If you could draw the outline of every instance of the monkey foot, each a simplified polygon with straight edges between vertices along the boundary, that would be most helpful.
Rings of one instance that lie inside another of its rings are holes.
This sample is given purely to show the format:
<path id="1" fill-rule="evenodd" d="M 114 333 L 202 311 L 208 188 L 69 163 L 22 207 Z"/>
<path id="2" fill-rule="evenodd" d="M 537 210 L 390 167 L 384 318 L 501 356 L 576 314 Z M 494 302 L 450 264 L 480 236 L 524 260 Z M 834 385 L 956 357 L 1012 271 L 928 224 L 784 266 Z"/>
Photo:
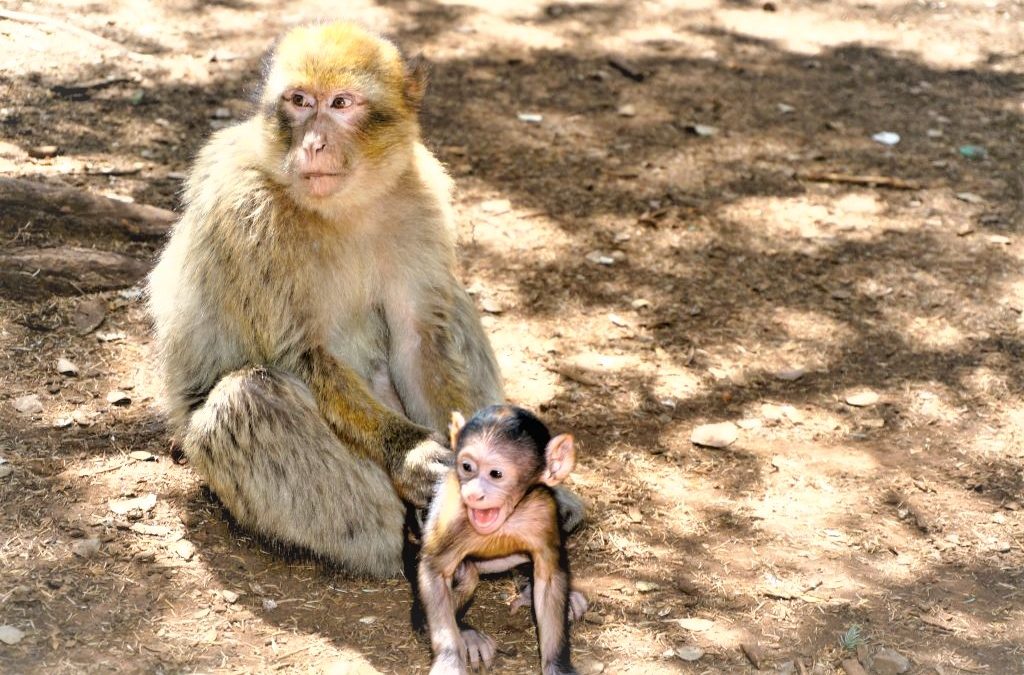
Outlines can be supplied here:
<path id="1" fill-rule="evenodd" d="M 575 590 L 571 590 L 569 597 L 569 601 L 567 610 L 569 621 L 574 622 L 581 620 L 589 606 L 589 602 L 582 592 Z M 510 613 L 514 613 L 523 607 L 532 607 L 532 584 L 528 582 L 519 590 L 519 594 L 510 602 Z"/>
<path id="2" fill-rule="evenodd" d="M 465 659 L 473 669 L 489 668 L 493 663 L 496 652 L 496 642 L 484 633 L 471 629 L 461 630 L 461 636 L 466 650 Z"/>

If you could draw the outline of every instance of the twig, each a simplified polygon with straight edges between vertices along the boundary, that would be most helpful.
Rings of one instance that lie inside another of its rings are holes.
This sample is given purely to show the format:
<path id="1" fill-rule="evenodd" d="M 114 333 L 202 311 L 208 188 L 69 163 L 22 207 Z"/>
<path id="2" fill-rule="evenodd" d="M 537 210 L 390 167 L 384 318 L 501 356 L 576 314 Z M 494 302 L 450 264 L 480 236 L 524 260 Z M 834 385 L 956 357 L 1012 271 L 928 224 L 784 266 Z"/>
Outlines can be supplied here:
<path id="1" fill-rule="evenodd" d="M 797 179 L 813 182 L 841 183 L 859 185 L 873 186 L 907 190 L 917 190 L 922 188 L 920 183 L 895 177 L 878 175 L 863 175 L 828 172 L 806 172 L 797 174 Z"/>

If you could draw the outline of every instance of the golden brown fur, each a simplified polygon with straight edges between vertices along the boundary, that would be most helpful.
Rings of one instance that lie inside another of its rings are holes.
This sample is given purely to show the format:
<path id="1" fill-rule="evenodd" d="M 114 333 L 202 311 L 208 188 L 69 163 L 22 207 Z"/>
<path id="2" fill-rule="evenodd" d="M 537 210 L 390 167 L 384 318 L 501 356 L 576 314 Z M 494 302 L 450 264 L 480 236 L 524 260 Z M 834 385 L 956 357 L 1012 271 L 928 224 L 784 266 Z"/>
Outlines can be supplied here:
<path id="1" fill-rule="evenodd" d="M 422 506 L 451 454 L 439 444 L 452 409 L 473 409 L 503 399 L 498 370 L 474 308 L 456 278 L 449 177 L 422 144 L 416 115 L 423 79 L 404 64 L 393 45 L 346 23 L 297 30 L 282 39 L 256 115 L 215 135 L 199 155 L 186 183 L 183 213 L 148 283 L 171 427 L 195 467 L 239 522 L 274 539 L 306 547 L 361 573 L 390 574 L 399 571 L 403 509 L 399 496 Z M 308 113 L 325 148 L 318 156 L 309 146 L 313 124 L 289 109 L 283 93 L 296 86 L 318 101 L 339 88 L 358 94 L 359 108 Z M 312 165 L 342 173 L 327 195 L 311 193 L 301 174 Z"/>

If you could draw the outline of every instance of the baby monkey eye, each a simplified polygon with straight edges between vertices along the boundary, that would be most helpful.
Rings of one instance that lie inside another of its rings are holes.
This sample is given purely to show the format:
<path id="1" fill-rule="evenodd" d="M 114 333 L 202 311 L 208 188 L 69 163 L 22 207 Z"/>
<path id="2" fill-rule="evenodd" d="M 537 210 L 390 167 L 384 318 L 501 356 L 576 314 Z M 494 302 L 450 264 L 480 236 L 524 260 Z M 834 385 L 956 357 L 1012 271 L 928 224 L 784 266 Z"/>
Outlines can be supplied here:
<path id="1" fill-rule="evenodd" d="M 351 106 L 353 102 L 352 99 L 346 96 L 338 96 L 333 99 L 331 106 L 332 108 L 341 109 L 346 108 Z"/>
<path id="2" fill-rule="evenodd" d="M 310 106 L 305 95 L 299 92 L 291 93 L 290 102 L 297 107 L 308 107 Z"/>
<path id="3" fill-rule="evenodd" d="M 501 471 L 497 469 L 492 469 L 489 473 L 489 474 L 491 478 L 496 480 L 501 479 L 503 475 Z"/>
<path id="4" fill-rule="evenodd" d="M 472 470 L 472 465 L 468 462 L 463 462 L 461 466 L 462 470 L 467 473 L 470 473 Z"/>

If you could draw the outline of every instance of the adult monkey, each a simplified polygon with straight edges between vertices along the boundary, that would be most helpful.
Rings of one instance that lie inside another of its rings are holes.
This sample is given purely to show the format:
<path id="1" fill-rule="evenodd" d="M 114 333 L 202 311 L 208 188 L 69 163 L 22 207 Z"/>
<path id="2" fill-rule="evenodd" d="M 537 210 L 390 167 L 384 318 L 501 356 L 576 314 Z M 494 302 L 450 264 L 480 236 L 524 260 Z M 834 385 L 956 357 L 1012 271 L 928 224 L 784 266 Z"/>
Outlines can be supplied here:
<path id="1" fill-rule="evenodd" d="M 353 25 L 344 23 L 294 29 L 278 44 L 255 116 L 214 136 L 199 155 L 186 184 L 183 213 L 148 283 L 171 426 L 188 458 L 239 523 L 273 539 L 308 549 L 359 573 L 387 575 L 400 571 L 405 501 L 423 507 L 452 456 L 442 444 L 451 411 L 474 409 L 503 400 L 498 368 L 472 303 L 456 279 L 449 176 L 421 141 L 417 113 L 426 83 L 423 71 L 405 64 L 395 46 Z M 564 506 L 581 518 L 579 500 L 565 492 Z"/>

